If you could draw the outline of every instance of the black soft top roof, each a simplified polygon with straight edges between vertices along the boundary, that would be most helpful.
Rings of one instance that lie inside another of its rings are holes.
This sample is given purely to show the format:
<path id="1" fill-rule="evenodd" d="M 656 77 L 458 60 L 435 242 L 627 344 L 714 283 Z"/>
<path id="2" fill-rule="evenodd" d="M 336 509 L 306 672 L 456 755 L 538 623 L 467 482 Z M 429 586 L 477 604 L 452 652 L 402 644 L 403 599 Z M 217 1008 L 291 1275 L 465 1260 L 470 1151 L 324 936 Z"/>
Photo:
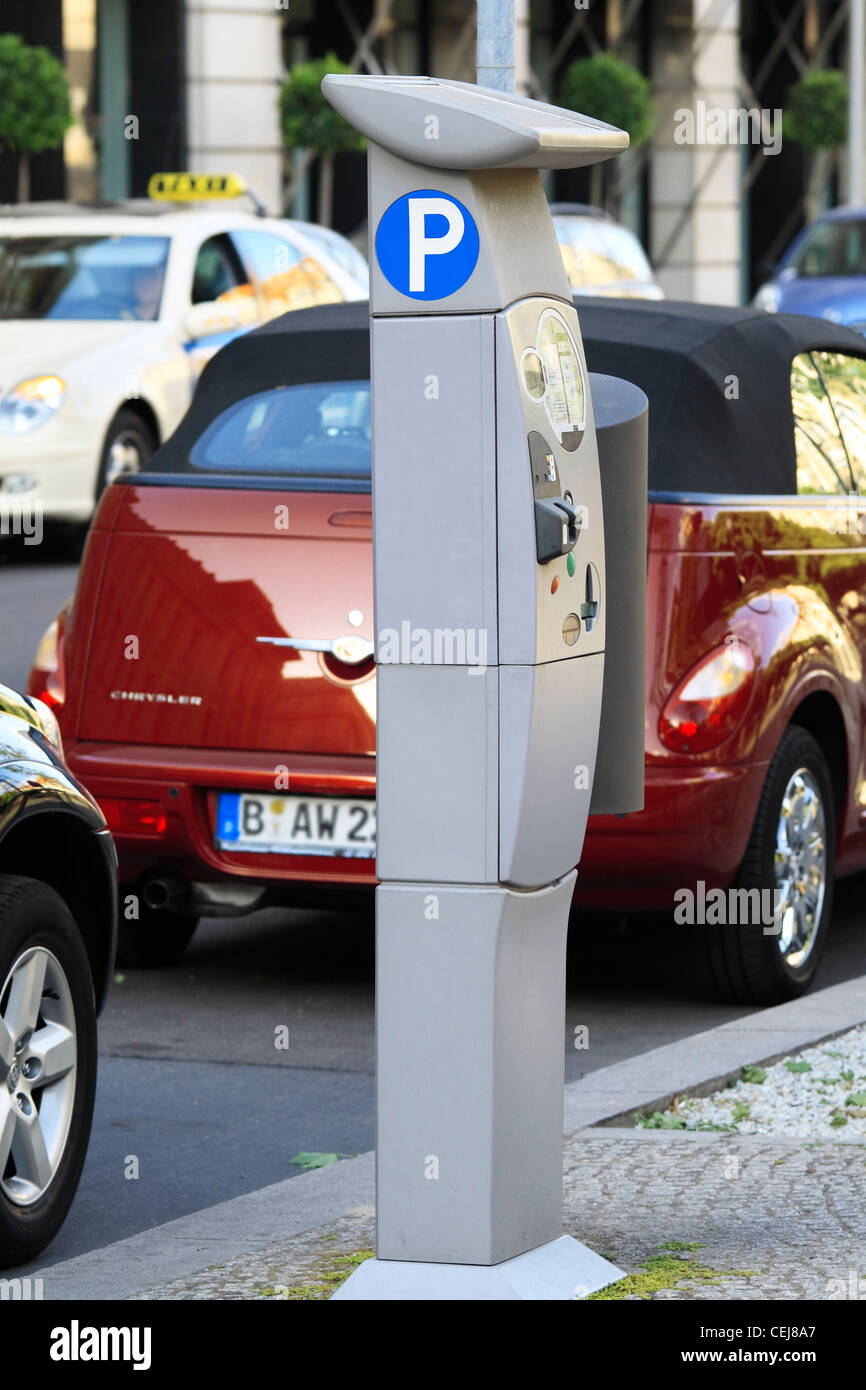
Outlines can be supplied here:
<path id="1" fill-rule="evenodd" d="M 215 418 L 237 401 L 277 386 L 315 382 L 369 379 L 370 367 L 369 338 L 369 308 L 365 300 L 291 311 L 227 343 L 205 366 L 186 414 L 171 437 L 154 453 L 142 472 L 200 474 L 188 460 L 192 447 Z"/>
<path id="2" fill-rule="evenodd" d="M 234 399 L 274 385 L 324 380 L 362 379 L 369 376 L 369 309 L 367 301 L 353 301 L 288 312 L 232 340 L 206 365 L 196 395 L 225 393 L 230 378 L 238 376 L 249 383 L 243 392 L 232 394 Z"/>
<path id="3" fill-rule="evenodd" d="M 576 299 L 589 370 L 623 377 L 640 386 L 649 399 L 649 485 L 654 492 L 797 493 L 790 372 L 793 357 L 811 349 L 835 350 L 850 355 L 866 355 L 866 341 L 854 331 L 815 317 L 667 301 Z"/>
<path id="4" fill-rule="evenodd" d="M 814 317 L 665 301 L 617 300 L 577 296 L 576 301 L 589 370 L 623 377 L 640 386 L 649 399 L 649 487 L 654 491 L 682 493 L 796 493 L 794 441 L 789 379 L 791 362 L 797 354 L 815 348 L 866 356 L 866 340 L 851 330 Z M 369 373 L 369 324 L 367 303 L 361 301 L 293 311 L 231 341 L 206 365 L 188 412 L 174 434 L 150 459 L 146 472 L 192 472 L 188 451 L 213 419 L 237 400 L 272 387 L 295 383 L 365 379 Z"/>

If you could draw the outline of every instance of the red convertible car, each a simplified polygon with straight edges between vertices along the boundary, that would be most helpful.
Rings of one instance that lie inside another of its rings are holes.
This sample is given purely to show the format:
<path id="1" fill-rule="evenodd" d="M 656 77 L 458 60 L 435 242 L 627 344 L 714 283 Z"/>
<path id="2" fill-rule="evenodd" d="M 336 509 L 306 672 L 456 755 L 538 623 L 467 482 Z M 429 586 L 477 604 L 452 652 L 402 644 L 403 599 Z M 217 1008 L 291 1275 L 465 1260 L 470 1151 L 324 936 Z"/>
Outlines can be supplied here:
<path id="1" fill-rule="evenodd" d="M 57 713 L 70 766 L 101 804 L 116 839 L 122 880 L 121 953 L 127 964 L 167 962 L 184 948 L 200 914 L 241 912 L 308 894 L 370 888 L 375 878 L 375 674 L 373 665 L 368 324 L 365 304 L 299 311 L 231 343 L 208 365 L 186 418 L 142 472 L 108 487 L 89 535 L 75 596 L 42 641 L 29 687 Z M 578 902 L 623 911 L 666 909 L 684 923 L 716 996 L 752 1002 L 791 998 L 811 984 L 830 920 L 834 875 L 866 868 L 863 671 L 866 629 L 866 362 L 862 337 L 825 321 L 722 307 L 579 301 L 588 368 L 634 380 L 650 401 L 645 810 L 630 816 L 591 818 L 577 887 Z"/>

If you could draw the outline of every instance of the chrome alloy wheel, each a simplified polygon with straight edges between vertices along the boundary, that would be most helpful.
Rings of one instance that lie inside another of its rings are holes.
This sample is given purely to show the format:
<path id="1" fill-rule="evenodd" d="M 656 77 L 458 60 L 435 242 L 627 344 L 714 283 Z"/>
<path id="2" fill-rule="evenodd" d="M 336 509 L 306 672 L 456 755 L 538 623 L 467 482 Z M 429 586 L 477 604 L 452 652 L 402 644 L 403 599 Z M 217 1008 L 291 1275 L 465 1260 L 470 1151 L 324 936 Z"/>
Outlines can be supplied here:
<path id="1" fill-rule="evenodd" d="M 110 442 L 105 468 L 105 483 L 110 484 L 123 474 L 132 474 L 140 471 L 143 459 L 138 438 L 132 430 L 121 430 Z"/>
<path id="2" fill-rule="evenodd" d="M 37 946 L 26 949 L 13 964 L 0 993 L 0 1189 L 17 1206 L 30 1206 L 44 1194 L 60 1166 L 69 1132 L 75 1099 L 77 1050 L 73 1001 L 67 978 L 57 958 L 46 948 Z"/>
<path id="3" fill-rule="evenodd" d="M 774 858 L 774 872 L 777 908 L 776 923 L 779 927 L 778 948 L 789 966 L 796 969 L 808 959 L 815 942 L 817 929 L 820 924 L 827 883 L 827 842 L 825 813 L 819 785 L 812 772 L 802 766 L 792 774 L 784 791 L 777 830 Z"/>

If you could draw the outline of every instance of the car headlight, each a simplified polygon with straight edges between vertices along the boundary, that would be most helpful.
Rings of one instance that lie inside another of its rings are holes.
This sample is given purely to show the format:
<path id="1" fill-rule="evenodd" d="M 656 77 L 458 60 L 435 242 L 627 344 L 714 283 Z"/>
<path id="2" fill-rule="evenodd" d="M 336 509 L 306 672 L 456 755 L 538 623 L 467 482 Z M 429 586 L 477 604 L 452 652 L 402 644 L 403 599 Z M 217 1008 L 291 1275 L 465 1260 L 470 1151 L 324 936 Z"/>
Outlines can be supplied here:
<path id="1" fill-rule="evenodd" d="M 60 407 L 66 388 L 64 381 L 55 375 L 44 375 L 21 381 L 5 395 L 0 403 L 0 432 L 9 435 L 18 435 L 28 432 L 43 423 Z"/>
<path id="2" fill-rule="evenodd" d="M 779 307 L 780 295 L 778 288 L 771 283 L 767 283 L 759 289 L 753 299 L 753 307 L 770 312 L 777 312 Z"/>

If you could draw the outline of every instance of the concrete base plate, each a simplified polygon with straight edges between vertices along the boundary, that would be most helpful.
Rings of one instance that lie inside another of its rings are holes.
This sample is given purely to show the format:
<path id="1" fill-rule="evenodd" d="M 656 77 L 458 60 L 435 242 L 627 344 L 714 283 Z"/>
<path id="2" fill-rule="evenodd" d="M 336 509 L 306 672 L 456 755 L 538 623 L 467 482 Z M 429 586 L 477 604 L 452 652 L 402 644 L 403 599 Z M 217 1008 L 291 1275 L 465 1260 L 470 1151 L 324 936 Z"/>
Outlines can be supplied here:
<path id="1" fill-rule="evenodd" d="M 486 1300 L 570 1300 L 579 1299 L 625 1277 L 623 1271 L 572 1238 L 562 1237 L 494 1266 L 464 1265 L 370 1259 L 361 1264 L 333 1296 L 334 1300 L 369 1300 L 471 1301 Z"/>

